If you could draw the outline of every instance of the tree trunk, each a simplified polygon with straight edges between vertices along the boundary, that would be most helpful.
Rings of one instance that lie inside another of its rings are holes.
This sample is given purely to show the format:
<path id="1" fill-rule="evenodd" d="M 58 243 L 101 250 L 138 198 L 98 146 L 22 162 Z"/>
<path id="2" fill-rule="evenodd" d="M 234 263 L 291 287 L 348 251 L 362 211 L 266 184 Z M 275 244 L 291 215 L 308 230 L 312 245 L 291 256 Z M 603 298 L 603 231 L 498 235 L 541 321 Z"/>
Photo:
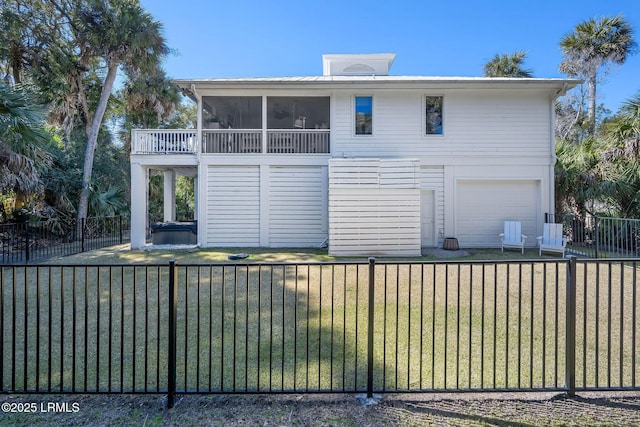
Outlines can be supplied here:
<path id="1" fill-rule="evenodd" d="M 85 154 L 83 171 L 82 186 L 79 203 L 77 216 L 79 224 L 82 218 L 87 218 L 91 178 L 95 151 L 97 144 L 98 135 L 116 76 L 117 68 L 117 63 L 110 63 L 108 66 L 108 72 L 103 85 L 98 105 L 90 129 Z"/>
<path id="2" fill-rule="evenodd" d="M 588 78 L 588 94 L 589 108 L 588 112 L 589 128 L 590 133 L 593 134 L 595 133 L 596 116 L 596 77 L 595 76 Z"/>

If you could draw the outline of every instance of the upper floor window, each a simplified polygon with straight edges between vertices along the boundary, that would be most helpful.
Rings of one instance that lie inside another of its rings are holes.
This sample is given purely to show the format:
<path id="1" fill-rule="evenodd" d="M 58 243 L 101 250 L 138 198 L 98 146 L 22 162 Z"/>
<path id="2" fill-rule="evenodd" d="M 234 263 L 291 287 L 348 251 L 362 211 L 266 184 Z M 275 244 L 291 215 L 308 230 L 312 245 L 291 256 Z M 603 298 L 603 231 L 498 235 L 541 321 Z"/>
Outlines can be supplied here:
<path id="1" fill-rule="evenodd" d="M 355 135 L 372 135 L 372 118 L 373 100 L 371 96 L 362 97 L 358 96 L 355 99 Z"/>
<path id="2" fill-rule="evenodd" d="M 443 96 L 426 96 L 426 135 L 443 135 Z"/>

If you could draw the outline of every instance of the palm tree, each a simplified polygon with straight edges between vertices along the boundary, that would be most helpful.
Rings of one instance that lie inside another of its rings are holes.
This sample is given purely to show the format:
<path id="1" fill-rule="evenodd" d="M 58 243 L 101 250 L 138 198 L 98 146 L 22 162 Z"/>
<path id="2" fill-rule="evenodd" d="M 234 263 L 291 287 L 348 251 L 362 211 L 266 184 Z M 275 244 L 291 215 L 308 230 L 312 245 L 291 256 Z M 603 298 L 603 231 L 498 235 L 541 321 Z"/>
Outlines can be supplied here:
<path id="1" fill-rule="evenodd" d="M 532 77 L 532 70 L 522 68 L 523 63 L 526 58 L 526 53 L 523 51 L 517 51 L 512 54 L 497 54 L 488 62 L 484 66 L 484 77 L 509 77 L 528 78 Z"/>
<path id="2" fill-rule="evenodd" d="M 626 218 L 637 218 L 640 214 L 640 92 L 623 104 L 618 113 L 602 125 L 600 129 L 604 139 L 607 143 L 607 147 L 602 156 L 602 166 L 605 172 L 605 180 L 603 184 L 603 198 L 613 209 L 613 214 Z"/>
<path id="3" fill-rule="evenodd" d="M 42 149 L 42 145 L 48 140 L 48 134 L 43 130 L 44 115 L 21 86 L 10 87 L 0 82 L 0 137 L 0 192 L 13 191 L 19 199 L 23 199 L 24 196 L 38 192 L 40 188 L 39 168 L 47 167 L 50 163 L 50 157 L 47 152 Z"/>
<path id="4" fill-rule="evenodd" d="M 584 218 L 586 213 L 593 213 L 595 203 L 599 194 L 599 187 L 602 180 L 602 173 L 600 167 L 600 151 L 596 140 L 590 137 L 585 139 L 579 144 L 573 141 L 559 140 L 556 146 L 555 183 L 555 209 L 556 213 L 569 212 L 577 214 L 580 218 Z"/>
<path id="5" fill-rule="evenodd" d="M 577 25 L 572 33 L 565 36 L 560 43 L 564 58 L 560 65 L 560 71 L 567 73 L 570 77 L 577 77 L 585 79 L 588 87 L 588 98 L 589 102 L 588 117 L 591 132 L 595 131 L 596 93 L 596 87 L 598 80 L 598 73 L 602 71 L 604 66 L 616 64 L 620 65 L 624 63 L 629 55 L 635 52 L 636 44 L 633 37 L 633 31 L 631 26 L 621 14 L 615 17 L 604 17 L 599 20 L 592 18 Z"/>
<path id="6" fill-rule="evenodd" d="M 100 97 L 89 129 L 84 160 L 82 186 L 78 209 L 78 218 L 87 218 L 93 162 L 99 133 L 118 69 L 122 67 L 130 79 L 137 79 L 147 70 L 158 66 L 160 59 L 169 52 L 162 33 L 162 25 L 140 7 L 138 0 L 92 0 L 81 6 L 78 12 L 82 29 L 78 34 L 78 38 L 87 45 L 104 64 L 108 69 L 102 85 Z"/>

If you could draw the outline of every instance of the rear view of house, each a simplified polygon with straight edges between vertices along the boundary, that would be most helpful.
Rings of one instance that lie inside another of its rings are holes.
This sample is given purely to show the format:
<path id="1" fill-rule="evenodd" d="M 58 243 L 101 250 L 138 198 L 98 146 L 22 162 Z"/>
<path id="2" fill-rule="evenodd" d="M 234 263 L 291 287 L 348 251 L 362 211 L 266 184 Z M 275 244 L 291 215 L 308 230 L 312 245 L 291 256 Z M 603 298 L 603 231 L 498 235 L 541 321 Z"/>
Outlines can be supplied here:
<path id="1" fill-rule="evenodd" d="M 154 169 L 165 172 L 165 221 L 175 220 L 174 184 L 176 173 L 196 177 L 197 243 L 202 247 L 315 247 L 327 242 L 331 255 L 420 255 L 421 248 L 441 246 L 445 237 L 456 237 L 461 247 L 499 247 L 504 220 L 521 220 L 523 234 L 541 235 L 544 213 L 554 210 L 554 100 L 579 81 L 566 79 L 437 77 L 388 75 L 394 54 L 323 55 L 323 75 L 300 77 L 178 80 L 174 83 L 198 104 L 198 128 L 194 130 L 134 130 L 132 137 L 132 249 L 146 245 L 148 171 Z"/>

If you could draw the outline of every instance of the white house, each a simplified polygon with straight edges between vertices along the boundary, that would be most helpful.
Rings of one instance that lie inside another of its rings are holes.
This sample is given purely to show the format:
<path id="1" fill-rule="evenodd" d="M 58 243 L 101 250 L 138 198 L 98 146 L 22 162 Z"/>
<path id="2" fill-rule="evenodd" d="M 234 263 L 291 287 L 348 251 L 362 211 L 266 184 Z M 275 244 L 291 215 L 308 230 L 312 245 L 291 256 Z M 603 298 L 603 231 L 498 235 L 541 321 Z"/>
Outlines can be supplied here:
<path id="1" fill-rule="evenodd" d="M 523 233 L 535 237 L 542 232 L 545 212 L 554 211 L 554 100 L 581 81 L 568 79 L 389 76 L 394 54 L 323 55 L 323 76 L 176 80 L 175 84 L 198 104 L 198 127 L 194 130 L 134 130 L 131 155 L 132 209 L 131 248 L 140 248 L 146 244 L 148 170 L 165 170 L 165 221 L 175 220 L 175 174 L 185 174 L 197 178 L 197 243 L 202 247 L 317 247 L 326 242 L 331 255 L 420 255 L 421 248 L 441 246 L 444 238 L 457 237 L 460 247 L 498 247 L 504 220 L 521 220 Z M 527 243 L 535 247 L 536 240 L 532 237 Z"/>

